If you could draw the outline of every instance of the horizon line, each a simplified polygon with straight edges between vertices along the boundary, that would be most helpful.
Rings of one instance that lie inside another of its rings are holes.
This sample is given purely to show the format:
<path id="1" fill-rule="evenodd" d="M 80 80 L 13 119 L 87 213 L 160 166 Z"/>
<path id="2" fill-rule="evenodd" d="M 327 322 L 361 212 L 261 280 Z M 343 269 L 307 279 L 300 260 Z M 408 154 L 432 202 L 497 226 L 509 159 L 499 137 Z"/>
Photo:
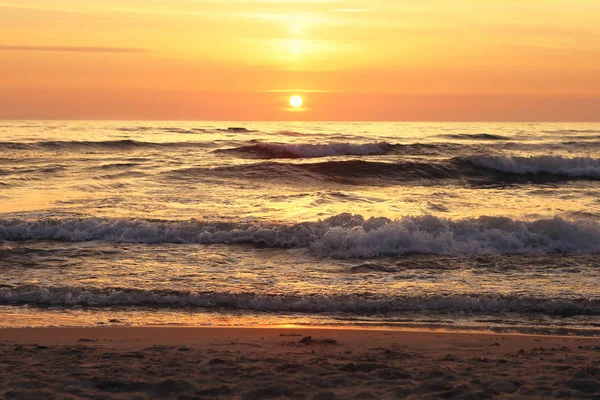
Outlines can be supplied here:
<path id="1" fill-rule="evenodd" d="M 600 124 L 600 119 L 596 120 L 471 120 L 467 119 L 445 120 L 383 120 L 355 120 L 333 119 L 303 120 L 279 119 L 259 119 L 255 120 L 239 119 L 187 119 L 167 118 L 161 119 L 139 118 L 60 118 L 6 118 L 0 117 L 0 121 L 56 121 L 73 122 L 82 121 L 91 122 L 95 121 L 100 122 L 132 122 L 136 121 L 153 122 L 244 122 L 248 123 L 259 122 L 290 123 L 321 123 L 325 122 L 348 123 L 372 123 L 376 122 L 387 123 L 514 123 L 518 124 L 529 123 L 571 123 L 594 124 Z"/>

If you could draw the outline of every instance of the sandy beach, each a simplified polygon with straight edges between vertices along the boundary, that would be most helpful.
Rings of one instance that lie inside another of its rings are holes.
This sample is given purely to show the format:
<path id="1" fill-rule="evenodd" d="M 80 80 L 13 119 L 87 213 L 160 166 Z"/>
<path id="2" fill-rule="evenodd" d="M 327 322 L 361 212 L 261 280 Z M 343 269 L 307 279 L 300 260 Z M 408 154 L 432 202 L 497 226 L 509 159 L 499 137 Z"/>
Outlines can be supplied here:
<path id="1" fill-rule="evenodd" d="M 62 398 L 149 398 L 200 399 L 221 398 L 262 399 L 275 398 L 320 399 L 454 398 L 460 399 L 509 398 L 600 398 L 600 339 L 584 337 L 536 336 L 500 334 L 270 327 L 265 328 L 106 327 L 102 328 L 32 328 L 0 330 L 0 397 L 5 398 L 32 399 Z"/>

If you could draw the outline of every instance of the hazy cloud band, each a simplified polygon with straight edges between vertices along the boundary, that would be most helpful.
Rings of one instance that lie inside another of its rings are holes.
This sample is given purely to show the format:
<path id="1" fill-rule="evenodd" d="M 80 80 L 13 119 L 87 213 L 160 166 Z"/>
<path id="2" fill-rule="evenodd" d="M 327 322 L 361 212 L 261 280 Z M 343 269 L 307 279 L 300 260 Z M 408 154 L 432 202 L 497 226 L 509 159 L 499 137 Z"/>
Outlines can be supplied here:
<path id="1" fill-rule="evenodd" d="M 148 51 L 146 49 L 136 48 L 127 48 L 105 47 L 82 47 L 60 46 L 16 46 L 0 45 L 0 51 L 31 51 L 54 52 L 77 52 L 100 53 L 143 53 Z"/>

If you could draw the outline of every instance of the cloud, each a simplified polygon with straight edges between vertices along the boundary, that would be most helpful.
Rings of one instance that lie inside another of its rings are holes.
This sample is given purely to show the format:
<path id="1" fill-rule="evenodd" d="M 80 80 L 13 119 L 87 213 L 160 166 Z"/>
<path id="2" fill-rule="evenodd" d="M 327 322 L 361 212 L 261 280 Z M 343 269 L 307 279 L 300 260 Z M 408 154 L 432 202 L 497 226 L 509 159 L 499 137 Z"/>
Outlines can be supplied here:
<path id="1" fill-rule="evenodd" d="M 258 91 L 258 93 L 331 93 L 333 92 L 329 90 L 317 89 L 269 89 L 271 90 Z"/>
<path id="2" fill-rule="evenodd" d="M 73 52 L 96 53 L 144 53 L 148 51 L 146 49 L 136 48 L 103 47 L 92 46 L 88 47 L 60 46 L 26 46 L 22 45 L 20 46 L 0 45 L 0 51 L 30 51 L 53 52 Z"/>
<path id="3" fill-rule="evenodd" d="M 366 10 L 368 9 L 350 8 L 338 8 L 340 9 L 335 9 L 336 12 L 343 13 L 360 13 L 368 11 Z"/>

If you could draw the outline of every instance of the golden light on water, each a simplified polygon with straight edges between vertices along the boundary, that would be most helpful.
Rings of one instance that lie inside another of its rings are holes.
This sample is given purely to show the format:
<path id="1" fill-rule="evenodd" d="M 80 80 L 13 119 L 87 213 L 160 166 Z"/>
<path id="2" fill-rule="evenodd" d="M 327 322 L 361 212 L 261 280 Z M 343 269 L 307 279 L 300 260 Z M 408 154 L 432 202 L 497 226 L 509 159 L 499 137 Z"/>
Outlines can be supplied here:
<path id="1" fill-rule="evenodd" d="M 302 97 L 298 96 L 299 95 L 295 95 L 291 97 L 290 96 L 289 103 L 293 108 L 298 108 L 302 106 L 303 105 L 303 101 Z"/>

